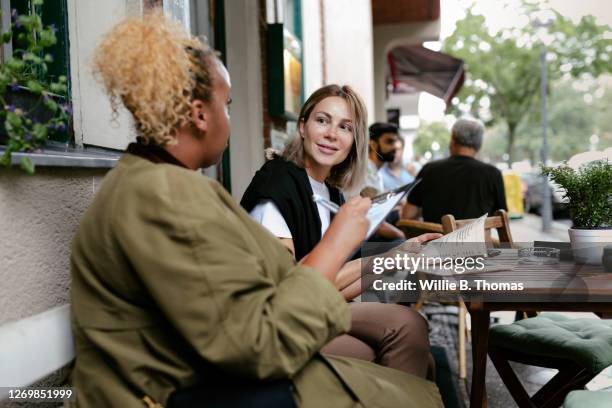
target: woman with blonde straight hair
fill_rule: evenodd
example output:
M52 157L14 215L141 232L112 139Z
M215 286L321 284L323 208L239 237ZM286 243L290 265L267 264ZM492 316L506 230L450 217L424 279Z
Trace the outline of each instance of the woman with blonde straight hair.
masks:
M316 194L340 206L345 202L340 189L350 189L360 185L364 179L368 157L367 112L361 97L349 86L329 85L316 90L303 105L298 120L298 135L290 142L280 156L269 161L258 171L244 194L241 203L254 219L264 226L290 250L298 261L305 262L310 258L311 252L319 243L329 242L328 229L334 217L328 208L313 201L312 196ZM413 310L400 305L351 302L349 306L351 310L351 328L348 333L333 340L322 351L329 354L352 357L374 362L423 377L433 376L433 366L429 348L427 321ZM348 301L361 293L361 259L345 263L334 283ZM420 236L419 243L440 235Z
M341 86L333 84L318 89L310 96L303 106L299 114L298 125L303 126L311 115L318 104L328 97L336 97L344 99L350 116L357 119L347 125L353 136L353 142L346 157L331 168L327 180L329 184L342 190L350 190L362 185L365 175L365 165L368 153L368 142L367 113L365 105L360 96L349 85ZM307 157L311 152L305 150L305 139L303 135L304 130L300 128L300 137L295 137L285 149L282 154L285 159L303 167L314 164L305 162L305 152Z

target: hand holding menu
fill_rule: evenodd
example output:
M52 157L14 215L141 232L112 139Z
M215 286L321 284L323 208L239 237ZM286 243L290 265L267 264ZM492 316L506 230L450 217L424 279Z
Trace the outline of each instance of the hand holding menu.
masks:
M485 223L487 218L487 214L484 215L474 220L468 224L438 239L430 241L423 249L421 253L425 258L452 259L471 257L487 258L487 248L485 240ZM463 274L491 272L502 271L512 269L514 263L512 259L508 262L495 262L492 264L485 260L483 268L471 270L464 270ZM451 269L436 268L435 266L431 268L427 267L421 267L417 270L433 275L442 276L452 276L456 273Z
M421 181L417 179L415 182L407 184L398 188L372 198L372 205L367 214L367 217L370 223L366 238L367 239L377 230L379 226L398 203L405 196Z
M372 235L394 207L398 204L401 199L406 195L418 184L420 180L416 180L415 182L407 184L398 188L372 198L372 204L366 216L369 221L369 228L365 239L368 239ZM313 200L315 203L319 203L334 213L338 212L339 208L336 204L324 198L317 194L313 194Z

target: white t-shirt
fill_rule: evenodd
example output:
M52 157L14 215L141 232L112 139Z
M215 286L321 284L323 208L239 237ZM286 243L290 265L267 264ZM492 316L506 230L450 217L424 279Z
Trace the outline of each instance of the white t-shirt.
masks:
M250 211L250 216L271 232L275 236L279 238L293 238L288 226L280 211L274 202L270 200L263 200ZM331 212L327 209L317 202L317 207L321 223L321 235L323 236L329 226L331 218ZM329 200L330 198L329 190L325 184L317 181L308 176L313 192Z

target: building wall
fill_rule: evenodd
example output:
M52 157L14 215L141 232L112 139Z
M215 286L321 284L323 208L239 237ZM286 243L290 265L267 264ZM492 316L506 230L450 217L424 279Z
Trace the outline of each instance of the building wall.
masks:
M230 159L232 195L239 200L255 173L264 163L264 149L262 99L262 82L259 22L260 11L258 2L251 0L225 0L226 47L227 51L227 67L231 77L232 92L231 119Z
M105 170L97 170L66 168L50 168L38 167L35 176L29 176L17 168L0 170L0 282L0 324L38 314L52 307L68 303L69 293L69 266L70 244L82 213L87 208L105 173Z
M316 90L322 86L324 81L323 62L323 55L322 50L323 42L322 29L324 26L321 21L321 6L322 2L318 0L304 0L301 2L302 10L302 28L304 87L305 99Z
M304 89L306 98L317 89L326 84L336 83L341 85L348 84L355 88L363 98L368 110L369 120L373 119L374 103L373 72L373 44L371 6L369 0L302 0L303 37L304 57Z
M373 43L372 18L370 0L325 0L324 4L325 66L327 83L348 84L355 88L363 98L368 110L369 123L373 121L374 103Z

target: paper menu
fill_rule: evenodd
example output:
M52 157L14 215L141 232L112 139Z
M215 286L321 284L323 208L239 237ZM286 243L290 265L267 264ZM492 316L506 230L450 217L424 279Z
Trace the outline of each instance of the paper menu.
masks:
M370 237L376 230L386 217L388 215L404 196L404 193L398 193L391 195L388 199L381 202L373 202L369 210L368 209L367 217L370 223L368 231L366 237L366 239Z
M470 223L454 231L435 240L430 241L421 253L428 257L445 257L456 258L474 256L486 256L487 250L485 240L485 223L488 215L484 215Z
M370 223L366 238L367 239L377 230L380 224L384 221L387 216L400 201L405 196L421 181L417 180L413 182L400 187L396 189L382 194L372 199L372 204L367 214L367 218Z

